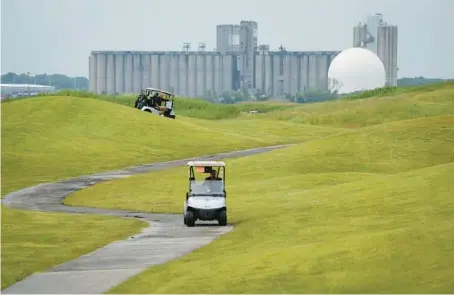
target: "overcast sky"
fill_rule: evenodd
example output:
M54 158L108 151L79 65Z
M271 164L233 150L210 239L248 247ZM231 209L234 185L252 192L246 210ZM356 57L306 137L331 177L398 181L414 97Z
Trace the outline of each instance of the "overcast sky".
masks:
M54 73L88 76L88 56L92 50L180 50L184 42L191 42L194 50L203 41L210 50L216 47L216 24L236 24L243 20L252 20L258 22L258 36L260 44L269 44L272 49L277 49L281 43L289 50L342 50L352 46L353 26L366 18L367 14L382 13L389 24L397 24L399 28L398 56L399 76L412 77L418 76L454 78L454 0L168 0L1 0L1 42L1 73L11 72Z

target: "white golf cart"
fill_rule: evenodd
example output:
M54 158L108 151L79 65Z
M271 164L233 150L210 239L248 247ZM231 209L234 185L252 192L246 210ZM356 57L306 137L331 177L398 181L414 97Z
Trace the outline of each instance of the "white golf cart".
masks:
M186 194L186 200L184 204L184 224L189 227L194 226L197 220L206 221L212 221L217 220L220 226L227 226L227 214L226 201L225 178L225 163L220 161L191 161L186 164L189 168L189 188ZM203 174L208 174L208 177L204 176Z
M135 108L139 109L139 110L166 117L170 118L175 119L176 116L174 110L174 94L169 92L154 88L147 88L141 91L135 103Z

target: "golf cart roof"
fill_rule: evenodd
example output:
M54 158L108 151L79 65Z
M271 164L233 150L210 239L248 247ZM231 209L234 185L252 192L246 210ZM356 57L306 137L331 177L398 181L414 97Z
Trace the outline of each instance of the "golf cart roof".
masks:
M154 88L146 88L146 90L153 91L166 94L169 95L174 96L174 93L173 93L166 91Z
M225 167L225 163L222 161L189 161L187 164L187 166L200 167Z

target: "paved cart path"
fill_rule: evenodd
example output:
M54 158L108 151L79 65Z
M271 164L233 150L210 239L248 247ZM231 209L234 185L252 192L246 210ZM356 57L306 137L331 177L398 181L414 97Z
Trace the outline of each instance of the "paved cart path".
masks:
M161 264L191 252L209 243L219 236L234 229L231 225L223 227L204 224L191 228L184 226L181 214L155 214L118 210L69 206L62 204L65 197L74 192L103 181L127 177L137 174L184 165L190 160L218 160L257 154L289 146L289 144L230 152L181 160L143 165L120 170L100 173L88 176L83 176L53 183L46 183L16 191L7 195L1 202L8 207L35 211L97 214L136 218L140 218L150 225L139 234L126 239L111 243L102 248L73 260L54 267L42 273L36 273L3 290L3 294L97 294L104 293L131 277L154 265Z

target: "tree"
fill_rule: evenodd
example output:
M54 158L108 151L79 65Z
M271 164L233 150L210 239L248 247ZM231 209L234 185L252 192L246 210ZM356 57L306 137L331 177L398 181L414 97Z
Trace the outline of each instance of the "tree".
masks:
M428 84L439 83L445 81L444 79L434 78L416 77L414 78L401 78L397 80L397 86L413 86L424 85Z
M248 100L249 96L247 89L243 89L241 92L239 91L234 92L233 94L233 98L235 102L239 102L243 101Z
M210 89L211 90L207 90L204 95L203 98L208 101L213 102L217 101L218 98L216 96L214 92Z
M308 91L304 93L297 93L295 101L298 103L303 103L318 102L333 99L338 95L334 93L330 93L329 91Z
M337 94L339 90L343 85L343 84L339 79L335 78L329 78L328 81L328 91L331 93Z
M289 100L291 102L295 102L296 100L296 95L286 94L284 95L285 99Z

